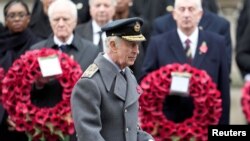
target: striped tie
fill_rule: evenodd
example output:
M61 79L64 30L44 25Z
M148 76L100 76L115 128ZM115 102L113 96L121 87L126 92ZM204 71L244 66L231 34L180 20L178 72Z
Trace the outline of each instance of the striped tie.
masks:
M192 60L192 54L190 46L191 41L188 39L185 41L185 50L184 48L186 56L189 64L191 64Z
M100 32L102 31L98 32L99 36L99 40L98 45L100 53L101 52L103 52L103 43L102 36L102 32Z

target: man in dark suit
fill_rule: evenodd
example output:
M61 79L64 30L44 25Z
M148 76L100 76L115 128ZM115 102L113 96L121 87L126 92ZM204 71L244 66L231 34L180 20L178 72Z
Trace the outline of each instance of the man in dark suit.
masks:
M82 37L90 41L96 45L99 46L99 51L103 51L104 46L104 42L106 38L106 34L101 32L101 27L108 23L109 22L111 22L115 12L116 1L114 0L105 0L101 1L95 0L90 0L89 4L90 10L91 20L84 24L81 24L76 27L76 33L77 33Z
M133 5L131 10L132 10L133 15L142 17L142 18L146 20L150 23L152 23L154 19L165 14L173 12L172 11L175 0L133 0ZM218 12L218 7L216 1L217 0L203 0L202 3L204 9L208 9L208 10L213 12L216 13Z
M136 58L139 52L139 42L144 41L145 37L141 33L142 18L130 18L128 19L121 19L108 24L101 29L106 32L107 38L106 47L103 53L99 54L92 65L84 72L82 77L76 84L72 92L71 101L72 112L78 139L80 141L146 141L153 141L152 136L143 131L138 128L138 99L140 95L137 89L138 84L136 80L128 66L133 65Z
M219 124L229 124L230 95L229 86L229 73L227 59L223 55L226 51L226 47L224 38L217 34L198 29L198 23L201 18L202 14L202 8L200 0L176 0L175 6L173 12L173 16L177 24L177 28L159 35L152 37L149 43L149 46L147 50L142 70L144 76L153 71L158 69L162 66L169 64L176 63L184 64L185 63L189 63L191 66L201 70L205 70L216 84L218 89L221 93L222 103L222 115L220 119ZM175 115L170 119L177 122L181 122L192 115L193 108L192 101L190 97L186 98L182 97L168 97L166 100L166 109L172 109L172 111L164 111L166 115ZM206 52L201 52L202 43L206 43ZM190 51L188 57L185 50L188 46L190 47ZM184 45L188 38L189 45Z
M98 48L89 41L82 38L78 35L73 33L77 23L77 10L76 6L73 2L66 0L56 0L49 6L48 13L49 18L51 27L52 27L53 33L49 38L43 41L39 42L31 47L31 49L40 49L45 47L48 48L59 49L66 53L73 58L77 62L78 62L84 72L93 61L98 53ZM60 102L62 98L61 93L62 95L62 87L57 80L51 80L47 78L40 78L35 84L31 93L31 102L39 107L49 107L53 106L59 102ZM72 136L71 140L74 140L74 136Z
M230 30L230 23L225 19L207 10L202 10L204 11L201 19L198 26L200 30L204 30L213 32L217 33L221 35L225 38L227 48L226 53L229 65L229 73L231 69L232 55L231 35ZM152 26L152 36L166 32L171 30L177 27L176 22L174 19L172 14L166 14L155 19Z

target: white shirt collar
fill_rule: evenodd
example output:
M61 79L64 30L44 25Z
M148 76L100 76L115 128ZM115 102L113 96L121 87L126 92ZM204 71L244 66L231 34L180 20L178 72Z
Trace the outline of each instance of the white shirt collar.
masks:
M95 34L101 31L101 27L99 26L95 20L92 20L92 26L94 35ZM112 21L107 22L110 23Z
M182 44L185 49L186 43L185 45L185 41L188 39L191 41L190 46L191 50L192 58L194 58L196 50L198 44L198 40L199 30L197 26L194 31L189 37L184 34L180 29L177 29L178 34L180 38Z
M183 45L185 45L186 38L187 39L189 39L193 45L194 44L196 43L197 46L198 36L198 27L196 27L194 31L190 36L186 36L179 28L177 30L178 34Z
M95 34L101 31L101 27L95 22L97 21L92 20L93 33Z
M60 39L55 36L54 35L54 40L55 44L59 46L67 44L65 45L69 45L72 44L74 36L73 33L66 42L61 42L63 41L59 40Z

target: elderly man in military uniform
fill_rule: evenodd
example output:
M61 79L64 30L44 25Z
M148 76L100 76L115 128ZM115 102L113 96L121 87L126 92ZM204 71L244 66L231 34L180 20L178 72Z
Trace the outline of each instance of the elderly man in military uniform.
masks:
M145 38L141 33L141 26L143 23L142 19L136 17L132 18L119 20L109 23L102 28L102 31L105 31L107 36L106 43L106 48L104 49L104 53L100 53L95 60L83 74L81 79L76 84L72 92L71 103L73 118L77 134L78 141L152 141L154 140L151 135L141 130L138 125L138 111L139 107L138 100L140 94L137 90L138 83L128 66L133 65L139 52L139 43L145 40Z

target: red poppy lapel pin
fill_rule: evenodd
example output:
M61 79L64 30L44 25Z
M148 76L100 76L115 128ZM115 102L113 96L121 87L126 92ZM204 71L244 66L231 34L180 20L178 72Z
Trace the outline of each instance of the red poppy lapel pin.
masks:
M200 54L205 54L206 53L208 49L207 45L205 41L203 41L202 44L199 49L200 53L199 51Z

